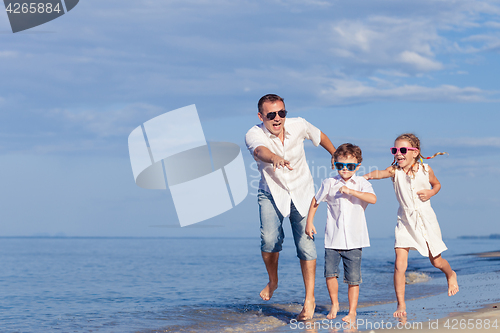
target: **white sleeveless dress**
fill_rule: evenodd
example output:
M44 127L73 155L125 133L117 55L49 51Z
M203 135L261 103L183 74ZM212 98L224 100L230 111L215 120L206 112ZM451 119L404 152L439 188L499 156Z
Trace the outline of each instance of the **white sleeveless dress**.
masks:
M432 189L431 184L429 182L429 173L423 169L428 170L428 164L423 164L424 168L420 164L418 170L413 177L407 175L402 169L396 168L393 183L396 197L400 205L398 210L397 223L395 230L395 248L409 248L412 250L416 250L422 255L428 257L430 248L431 255L435 257L447 249L442 239L440 228L435 214L431 206L430 200L422 202L416 193L423 189Z

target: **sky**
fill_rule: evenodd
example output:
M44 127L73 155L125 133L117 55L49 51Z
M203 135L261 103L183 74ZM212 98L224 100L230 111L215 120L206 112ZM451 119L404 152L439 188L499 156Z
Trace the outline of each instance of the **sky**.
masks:
M500 1L432 0L413 1L387 0L353 1L289 0L244 1L210 0L155 1L149 0L82 0L71 12L43 25L13 35L5 12L0 16L0 236L255 237L257 243L260 235L255 183L259 176L244 143L244 134L258 122L256 102L262 95L273 92L284 97L289 117L303 117L326 133L335 146L349 141L361 147L364 159L360 173L388 167L393 160L389 150L398 134L412 132L419 136L425 157L444 150L450 154L429 161L443 188L432 200L444 238L500 233L497 208L499 204L500 122ZM151 118L193 103L197 107L206 140L238 143L243 153L249 184L249 195L240 205L225 213L190 227L181 228L168 190L144 190L135 184L129 159L127 138L132 130ZM394 237L397 205L390 180L372 181L379 202L366 209L370 237ZM327 151L308 142L305 151L317 186L324 177L333 176ZM317 231L325 228L326 208L324 203L316 216Z

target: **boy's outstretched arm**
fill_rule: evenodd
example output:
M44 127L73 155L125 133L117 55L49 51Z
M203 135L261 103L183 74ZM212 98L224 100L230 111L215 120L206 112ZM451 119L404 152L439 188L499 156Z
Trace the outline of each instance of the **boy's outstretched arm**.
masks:
M377 198L375 194L371 193L358 191L351 189L350 189L346 186L342 186L338 191L344 194L351 195L359 199L371 204L375 204L377 200Z
M314 217L316 212L319 205L317 202L315 197L313 197L309 210L307 218L305 232L310 238L314 238L313 235L317 233L315 228L314 225Z
M391 166L383 170L376 170L362 176L367 180L374 179L382 179L386 178L393 177L395 172L393 166Z

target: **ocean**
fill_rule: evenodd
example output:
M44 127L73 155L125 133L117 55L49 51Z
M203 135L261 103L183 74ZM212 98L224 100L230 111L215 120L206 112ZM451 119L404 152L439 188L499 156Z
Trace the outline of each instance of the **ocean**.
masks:
M0 332L260 332L282 332L295 331L290 322L300 311L304 293L300 267L291 237L286 239L280 258L279 274L280 284L271 301L265 302L260 299L259 292L267 283L267 276L260 254L260 239L254 238L13 238L0 238ZM500 261L497 256L477 257L474 253L500 250L500 239L445 239L448 249L443 255L458 274L463 299L455 298L457 303L467 304L465 310L474 310L484 303L500 301ZM392 278L394 261L393 238L371 239L371 247L363 249L362 270L358 317L385 316L389 320L395 307L395 300ZM445 276L430 264L429 260L411 251L408 270L407 299L431 299L444 296L447 290ZM316 285L316 318L326 318L330 302L323 275L323 239L317 238L318 258ZM425 314L423 310L407 311L414 319L423 320L447 315L449 311L440 307ZM347 308L347 286L340 282L339 295L341 306L340 319ZM477 278L488 279L489 290L480 295L481 283Z

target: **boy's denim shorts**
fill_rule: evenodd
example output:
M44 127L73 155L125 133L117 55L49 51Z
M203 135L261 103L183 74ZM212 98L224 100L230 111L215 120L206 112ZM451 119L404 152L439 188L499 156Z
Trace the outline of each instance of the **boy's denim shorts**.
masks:
M325 268L324 272L325 278L334 277L339 278L339 266L341 258L342 258L344 269L344 282L350 285L358 285L362 282L361 275L361 262L362 250L361 248L346 250L340 250L325 248Z
M258 199L261 228L261 251L270 253L275 252L280 252L282 249L282 244L284 239L283 222L284 217L277 208L271 194L265 191L258 189ZM307 217L303 218L291 202L290 221L298 258L302 260L315 260L317 256L314 240L309 237L305 234L305 229Z

